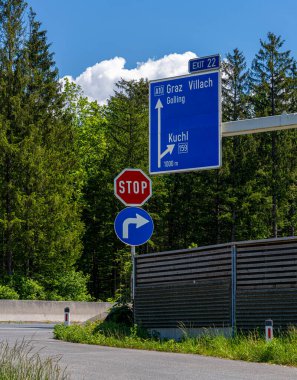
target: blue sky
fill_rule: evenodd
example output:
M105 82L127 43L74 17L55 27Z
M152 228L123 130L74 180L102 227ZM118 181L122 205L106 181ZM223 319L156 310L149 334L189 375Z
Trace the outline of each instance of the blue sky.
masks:
M249 64L259 48L259 38L264 39L269 31L282 36L286 41L284 47L292 50L293 57L297 58L297 0L291 0L228 0L224 1L174 0L28 0L28 4L33 7L44 27L48 32L48 38L52 46L61 77L67 75L76 78L88 68L98 63L118 57L122 57L126 60L122 66L129 70L135 69L138 62L146 62L150 59L159 60L165 56L175 53L180 54L191 52L199 56L219 53L224 57L226 53L237 47L244 52ZM113 60L108 67L112 70Z

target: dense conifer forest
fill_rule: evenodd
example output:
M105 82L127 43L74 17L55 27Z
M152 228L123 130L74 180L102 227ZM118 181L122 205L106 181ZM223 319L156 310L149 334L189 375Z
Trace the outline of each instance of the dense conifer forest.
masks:
M131 263L130 250L116 238L113 227L114 218L123 207L113 194L113 178L126 167L140 168L148 174L148 83L145 79L137 81L121 80L105 107L87 99L79 87L67 81L62 86L47 36L33 10L29 10L24 0L0 0L0 279L0 298L65 300L105 300L123 297L129 293ZM153 195L145 207L154 219L155 231L150 242L136 249L138 254L234 241L296 235L297 225L297 131L293 130L223 138L223 166L218 170L153 176ZM246 63L244 53L237 48L224 57L222 65L222 120L228 121L297 112L297 64L283 38L270 32L259 41L259 48L250 67Z

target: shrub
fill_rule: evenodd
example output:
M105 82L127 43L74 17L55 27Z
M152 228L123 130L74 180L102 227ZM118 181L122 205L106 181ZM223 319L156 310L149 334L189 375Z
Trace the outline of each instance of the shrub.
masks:
M30 278L26 278L22 277L19 281L19 283L17 287L21 299L28 300L45 300L46 298L46 294L44 289L42 285L40 285L37 281Z
M47 280L46 288L50 290L47 291L47 298L50 300L60 300L87 301L91 301L92 297L88 293L87 284L89 277L85 275L81 272L75 272L74 270L61 274L57 277L53 279Z
M113 322L118 324L122 324L129 327L133 326L134 321L132 308L127 304L123 304L117 303L119 304L116 304L111 308L109 313L105 320L107 322Z
M8 286L4 285L0 285L0 299L11 299L15 300L19 299L19 295L15 290Z

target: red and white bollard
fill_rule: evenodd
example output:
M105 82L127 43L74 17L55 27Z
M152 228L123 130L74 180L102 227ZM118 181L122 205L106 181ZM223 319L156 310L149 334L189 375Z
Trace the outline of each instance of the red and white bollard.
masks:
M70 311L69 307L65 307L64 310L64 324L65 326L69 326L70 324Z
M265 320L265 332L266 342L271 341L273 338L273 320L271 319L267 319L269 320Z

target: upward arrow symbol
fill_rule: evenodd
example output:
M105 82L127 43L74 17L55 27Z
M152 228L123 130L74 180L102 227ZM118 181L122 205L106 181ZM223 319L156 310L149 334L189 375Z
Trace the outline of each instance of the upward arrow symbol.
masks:
M172 152L175 146L175 144L173 144L167 145L167 149L162 153L161 152L161 111L163 107L163 105L160 99L158 99L155 109L157 109L158 113L158 168L162 167L161 166L161 160L165 155L169 153L172 154Z

